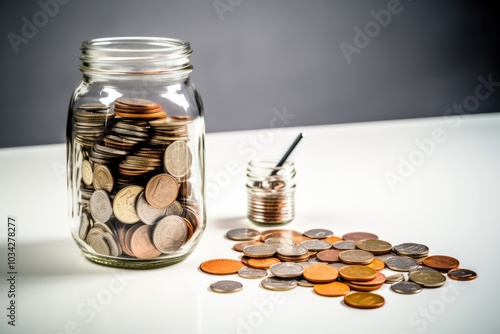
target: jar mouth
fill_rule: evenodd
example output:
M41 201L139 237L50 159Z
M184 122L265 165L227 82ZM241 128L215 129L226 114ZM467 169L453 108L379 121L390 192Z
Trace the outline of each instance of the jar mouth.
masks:
M113 37L109 38L100 38L84 41L81 45L81 61L80 70L85 73L131 74L156 74L178 72L177 74L188 74L192 71L192 67L190 63L190 57L192 50L189 42L178 39L158 37Z

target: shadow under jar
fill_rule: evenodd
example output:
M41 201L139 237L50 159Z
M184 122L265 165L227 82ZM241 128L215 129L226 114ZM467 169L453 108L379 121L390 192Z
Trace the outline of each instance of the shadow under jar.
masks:
M206 224L204 184L204 143L205 129L202 100L190 80L192 69L190 58L192 50L188 42L169 38L124 37L96 39L83 42L81 46L81 70L83 79L71 96L67 121L67 175L69 198L69 217L72 236L86 257L95 262L110 266L134 268L151 268L165 266L181 261L193 251L200 239Z

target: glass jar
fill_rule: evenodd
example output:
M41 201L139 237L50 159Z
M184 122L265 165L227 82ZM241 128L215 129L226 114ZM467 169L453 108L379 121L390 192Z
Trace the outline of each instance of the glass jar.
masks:
M193 251L201 237L206 223L204 183L204 142L205 130L202 100L190 80L192 69L190 58L192 50L188 42L174 39L160 38L125 37L96 39L83 42L81 46L81 70L83 78L71 97L67 122L67 174L69 197L69 217L72 236L86 257L95 262L111 266L135 268L150 268L168 265L181 261Z
M295 215L295 193L296 185L294 180L296 173L293 162L289 161L285 162L282 166L276 167L278 162L272 161L249 161L247 169L247 205L248 209L247 216L252 222L262 224L281 224L291 222Z

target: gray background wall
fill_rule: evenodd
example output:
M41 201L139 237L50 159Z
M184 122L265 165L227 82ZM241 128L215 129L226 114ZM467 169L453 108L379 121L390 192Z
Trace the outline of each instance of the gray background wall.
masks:
M57 13L43 22L43 3L53 3L57 0L2 0L0 4L0 82L0 147L65 142L66 110L71 92L80 80L82 74L78 71L80 42L91 38L117 36L159 36L180 38L190 41L194 50L192 61L195 68L192 77L204 100L208 132L268 127L275 109L293 115L288 126L367 121L444 115L454 103L462 103L466 97L473 95L480 75L500 82L499 46L499 1L472 1L401 0L398 14L391 15L391 20L377 31L373 29L369 44L361 47L347 60L340 47L342 42L355 46L356 26L364 30L366 25L375 20L371 13L386 9L391 1L264 0L168 1L149 0L137 1L58 0ZM471 114L500 111L500 88L470 110ZM42 20L37 32L15 47L8 37L13 33L22 36L24 21Z

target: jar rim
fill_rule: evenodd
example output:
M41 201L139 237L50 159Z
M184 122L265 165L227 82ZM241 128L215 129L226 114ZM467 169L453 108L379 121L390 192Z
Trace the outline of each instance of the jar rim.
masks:
M169 53L183 51L184 54L188 54L192 53L190 43L184 40L172 38L160 37L143 37L138 36L134 37L115 37L97 38L84 41L81 45L81 50L98 50L106 52L122 52L125 50L128 52L162 52Z

